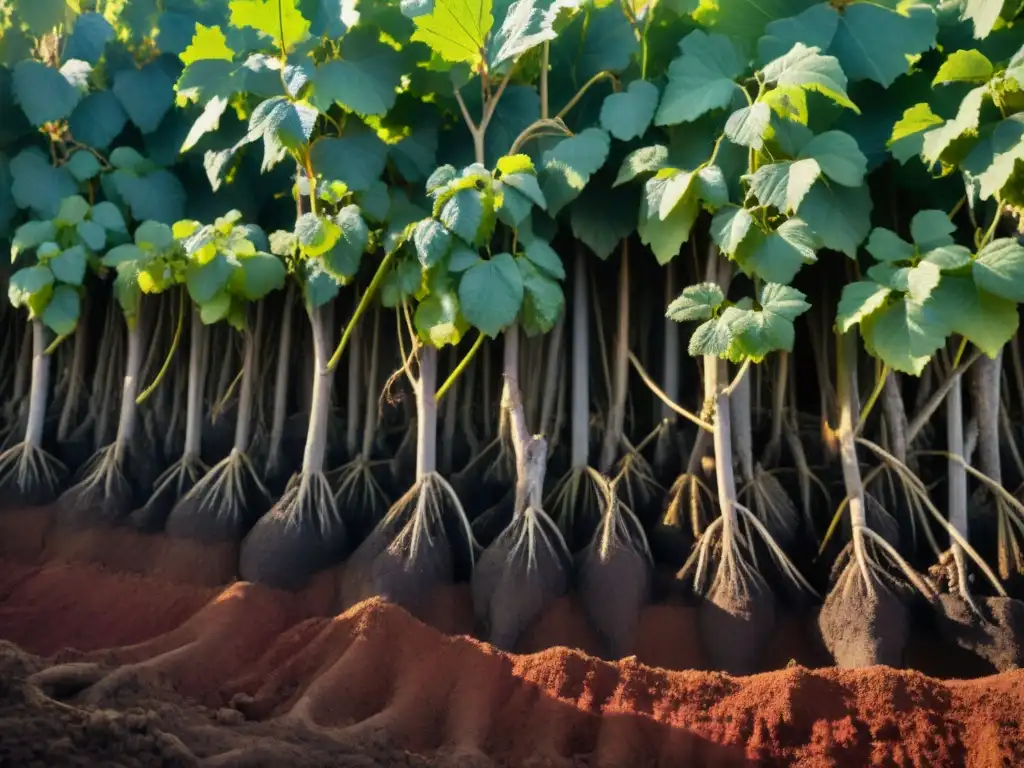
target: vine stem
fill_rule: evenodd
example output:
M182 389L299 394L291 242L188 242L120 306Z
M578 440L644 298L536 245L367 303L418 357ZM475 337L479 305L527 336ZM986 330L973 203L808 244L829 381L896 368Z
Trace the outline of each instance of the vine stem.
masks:
M848 499L853 541L854 555L864 580L865 588L870 591L872 586L865 543L865 533L867 526L863 484L856 451L854 414L858 411L857 396L857 337L855 329L837 336L837 368L839 412L839 423L838 428L842 471Z
M316 363L314 377L308 431L303 455L302 470L303 475L308 476L323 471L327 443L333 373L324 364L327 351L327 329L331 327L329 307L309 308L308 312L313 340L313 351Z
M348 343L358 323L369 307L377 291L387 275L387 271L395 254L395 249L386 253L366 290L363 295L344 331L336 349L330 359L326 364L326 370L331 373L335 370Z
M32 448L42 448L47 396L49 385L51 357L46 354L46 328L40 320L32 320L32 369L29 408L25 442Z
M485 338L484 333L478 333L477 337L470 349L458 364L435 394L435 401L439 403L443 397L454 384L459 377L466 369L482 345Z

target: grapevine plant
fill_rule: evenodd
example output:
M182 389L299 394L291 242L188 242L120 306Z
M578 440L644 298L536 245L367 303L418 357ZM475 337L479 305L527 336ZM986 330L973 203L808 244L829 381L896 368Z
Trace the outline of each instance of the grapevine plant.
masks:
M120 526L169 535L213 561L199 579L243 579L292 590L342 562L337 609L379 595L427 618L434 590L451 581L470 581L480 636L511 650L553 601L574 588L607 656L628 656L644 605L680 591L698 601L699 630L714 666L739 674L759 670L763 637L780 616L824 595L818 623L838 665L901 664L913 598L934 605L944 639L997 668L1018 664L1024 573L1024 461L1019 445L1024 389L1019 320L1024 291L1024 7L1020 0L405 0L174 0L166 3L15 0L0 5L0 236L11 254L0 326L0 489L18 514L51 509L56 534Z

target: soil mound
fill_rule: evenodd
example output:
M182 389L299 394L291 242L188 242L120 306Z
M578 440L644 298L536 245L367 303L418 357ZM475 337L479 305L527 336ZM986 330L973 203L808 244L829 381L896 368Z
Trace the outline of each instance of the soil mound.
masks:
M1024 764L1024 671L971 681L939 681L918 673L879 668L845 671L799 667L738 679L714 672L672 671L646 666L633 657L610 663L564 647L511 655L470 638L447 635L411 617L402 608L374 599L331 618L332 578L327 577L298 596L240 582L218 591L108 573L81 565L37 567L0 562L0 636L51 658L44 662L8 644L0 645L1 764L80 765L546 765L657 766L750 764L820 766L897 764L990 766ZM696 654L693 625L672 624L679 615L663 606L641 619L641 634L662 630L662 642L643 649L670 664ZM439 619L461 625L453 595L439 597ZM529 640L536 642L561 622L554 615L543 617ZM680 631L678 652L668 634Z

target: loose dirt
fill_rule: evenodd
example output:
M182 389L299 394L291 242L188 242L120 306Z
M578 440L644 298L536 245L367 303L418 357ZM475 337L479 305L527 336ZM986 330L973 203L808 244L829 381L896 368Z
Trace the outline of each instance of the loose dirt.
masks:
M587 654L600 648L575 595L557 600L523 637L518 654L502 653L463 634L473 628L465 587L450 588L432 597L425 624L379 599L367 600L335 616L341 573L326 572L297 596L238 581L222 589L109 570L90 563L20 559L8 553L0 561L0 663L0 766L488 766L492 765L585 766L782 765L820 766L921 765L1024 766L1024 671L968 681L945 681L883 667L847 671L798 665L741 678L706 671L692 607L659 605L644 609L633 644L635 655L610 663ZM818 664L812 617L781 621L775 637L765 638L767 662Z

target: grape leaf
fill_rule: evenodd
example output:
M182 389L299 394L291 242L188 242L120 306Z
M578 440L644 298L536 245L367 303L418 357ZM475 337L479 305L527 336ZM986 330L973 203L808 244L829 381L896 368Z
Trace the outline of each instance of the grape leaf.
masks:
M846 133L833 130L816 135L801 149L798 157L802 159L809 158L814 160L820 168L822 173L837 183L849 187L856 187L863 183L867 170L868 161L853 137Z
M679 296L670 303L666 311L666 317L678 322L685 322L710 319L713 315L715 310L726 300L721 288L716 284L711 282L705 282L686 287Z
M760 151L764 144L764 139L771 117L771 109L764 101L758 101L733 113L727 120L724 130L726 137L735 144Z
M450 289L433 292L427 296L418 304L414 317L414 323L421 340L436 348L448 345L456 345L461 341L465 327L465 321L460 318L458 296Z
M674 60L669 67L668 78L661 104L655 118L655 125L662 126L691 122L713 110L728 107L740 92L740 87L735 81L746 69L730 38L717 34L709 35L701 30L695 30L680 41L681 56Z
M944 275L932 295L951 331L964 337L993 359L1017 332L1019 321L1017 306L1014 301L996 296L979 287L970 277Z
M510 2L502 2L498 5L505 8L505 15L499 27L492 36L487 46L487 67L492 70L497 69L507 62L513 61L529 50L547 41L555 39L556 35L554 24L561 8L572 5L572 0L514 0ZM471 5L480 0L469 0Z
M643 173L656 172L666 167L668 156L668 149L662 145L653 146L640 148L631 152L623 161L613 186L618 186L632 180Z
M40 265L36 265L17 270L10 277L8 283L8 299L12 306L16 308L29 305L33 297L44 294L52 285L54 281L54 275L48 267Z
M762 166L752 176L744 177L750 181L750 191L754 194L761 205L773 206L784 212L791 212L799 209L803 200L821 174L821 168L814 159L804 159L795 162L787 161Z
M371 131L352 131L342 138L323 137L316 140L312 145L310 153L314 171L323 178L343 182L352 190L358 192L367 191L380 177L384 170L387 160L387 146Z
M923 304L905 300L889 304L861 320L861 330L865 344L869 352L896 371L919 376L937 349L945 343L949 328L931 301Z
M81 286L84 279L87 263L87 258L85 250L81 245L76 245L63 251L49 260L48 265L58 281L74 286Z
M1014 173L1018 162L1024 161L1024 113L1018 113L999 122L991 135L992 161L988 168L977 177L981 199L986 200L996 195L1007 185Z
M114 74L112 91L131 121L144 133L156 131L164 117L174 104L174 81L159 61L154 61L139 69L122 69Z
M69 121L69 127L76 140L95 149L104 150L120 135L127 121L127 116L116 96L109 91L97 91L84 97L71 114Z
M241 268L239 272L241 279L240 292L247 300L254 301L261 299L273 291L283 288L287 273L284 263L276 257L267 253L258 252L241 260Z
M289 53L310 37L310 24L299 10L295 0L231 0L229 4L231 25L241 28L246 27L251 28L273 39L278 47Z
M347 34L342 45L343 59L331 59L316 68L310 100L320 111L327 112L333 102L349 111L364 115L384 115L396 102L396 92L404 72L404 62L400 52L379 41L371 28L360 27Z
M938 24L934 9L921 4L911 6L902 13L871 3L864 2L847 5L839 16L839 24L830 51L838 60L847 76L852 81L870 79L887 88L910 68L908 58L925 52L935 45Z
M892 154L901 164L905 164L910 158L922 154L924 139L929 130L944 122L941 118L933 113L930 106L925 103L921 103L907 109L893 127L890 137L886 145L890 150Z
M996 296L1018 302L1024 302L1024 247L1013 238L1001 238L993 241L984 247L978 254L973 267L974 280L979 287Z
M976 39L983 39L989 36L1000 16L1004 5L1004 0L966 0L963 6L963 19L972 21L974 29L974 35Z
M853 327L882 307L893 291L889 288L872 281L857 281L844 286L838 307L836 324L841 334L845 334Z
M985 83L989 80L994 72L994 67L987 57L979 51L971 49L972 50L960 50L952 52L941 66L932 82L933 85L946 84L957 82L966 82L978 84Z
M465 62L474 67L481 63L483 51L494 20L492 13L492 0L435 0L433 8L429 14L418 15L413 19L416 29L411 38L413 42L424 42L445 61L454 63Z
M552 149L543 154L541 165L541 186L550 213L553 217L568 203L579 195L590 179L606 162L610 146L610 138L604 130L592 127L584 130L574 136L564 139Z
M452 245L452 237L450 232L438 222L432 219L425 219L416 226L413 235L413 241L419 259L424 268L431 268L442 260L448 253Z
M839 16L829 4L819 3L792 17L778 19L768 24L763 37L758 41L757 48L760 61L766 63L788 53L797 42L826 52L831 45L839 23Z
M183 64L187 65L199 60L221 60L231 62L234 57L234 52L227 44L226 37L219 26L205 26L201 23L197 23L189 46L179 56Z
M711 318L696 328L689 341L688 351L691 356L709 356L720 357L726 354L733 342L734 335L729 323L720 318Z
M731 256L735 254L748 234L754 222L750 212L744 208L727 208L715 215L711 224L711 232L713 240L723 252Z
M72 287L65 285L59 285L54 288L53 293L42 314L41 319L43 323L59 336L68 335L75 331L81 310L81 300L77 291Z
M915 214L910 225L912 238L920 251L924 253L943 246L951 245L955 242L952 236L956 228L945 212L940 210L922 210Z
M74 178L66 168L54 168L46 157L34 149L27 149L22 151L10 161L9 169L12 180L11 191L15 201L20 208L31 208L40 218L54 218L59 210L61 200L77 192L77 185Z
M601 109L600 118L601 126L613 136L623 142L642 136L647 130L652 120L658 103L659 93L656 86L644 80L637 80L630 83L625 92L613 93L606 97Z
M565 299L561 286L541 271L528 258L518 258L516 263L521 275L524 291L522 309L523 324L529 335L536 335L550 331L564 311Z
M820 246L820 241L814 232L799 218L791 218L782 223L778 229L761 239L751 254L741 256L741 264L745 272L771 283L789 284L805 264L814 264L817 260L816 251Z
M82 60L94 67L98 64L106 46L115 36L114 29L101 13L87 12L79 15L76 20L71 34L68 38L63 53L63 60L68 61L73 59Z
M928 131L923 137L922 156L929 165L934 165L954 141L967 132L977 130L980 121L982 104L988 92L987 86L980 86L970 91L961 102L956 117L946 121L941 125Z
M295 223L295 234L298 240L300 249L305 256L310 257L321 256L332 248L341 236L341 228L334 222L324 216L311 213L304 213Z
M857 249L868 235L871 228L870 216L872 208L872 202L867 186L845 187L838 185L829 186L819 180L805 196L798 210L799 215L819 236L825 248L842 252L851 258L855 258Z
M506 327L515 321L523 302L524 288L522 276L512 256L507 253L499 253L490 259L472 267L464 273L459 285L458 294L463 315L467 321L488 336L494 338Z
M797 42L789 52L770 62L765 66L762 73L766 82L784 88L796 88L819 93L843 107L859 111L846 94L847 78L836 57L824 55L817 49Z
M57 70L35 60L23 60L14 65L12 76L13 94L16 101L31 124L38 127L46 123L63 119L69 117L79 102L81 95L80 91Z
M873 229L866 245L866 249L878 262L889 263L911 260L915 254L915 247L901 238L897 234L886 228L879 227Z
M488 215L487 206L484 195L474 188L469 189L461 189L445 202L441 209L439 218L442 225L470 245L478 245L490 234L487 222L493 223L493 218Z

